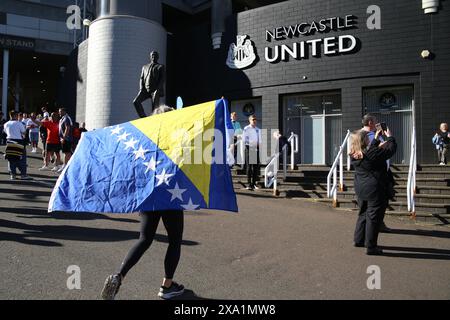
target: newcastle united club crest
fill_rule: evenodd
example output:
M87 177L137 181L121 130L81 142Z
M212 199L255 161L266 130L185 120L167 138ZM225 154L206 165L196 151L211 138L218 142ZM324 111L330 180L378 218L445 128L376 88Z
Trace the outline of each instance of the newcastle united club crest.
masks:
M249 66L256 60L256 56L254 50L253 43L249 40L247 35L237 35L237 39L236 44L232 43L230 46L226 63L230 68L235 69L242 69Z

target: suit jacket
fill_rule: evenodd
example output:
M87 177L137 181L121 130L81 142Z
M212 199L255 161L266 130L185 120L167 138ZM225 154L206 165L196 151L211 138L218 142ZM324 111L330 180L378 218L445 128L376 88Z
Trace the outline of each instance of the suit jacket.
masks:
M355 180L354 178L355 191L358 198L362 200L373 200L381 198L387 198L388 184L390 180L388 173L386 161L394 155L396 151L397 145L393 137L388 137L385 148L379 148L380 140L373 140L368 149L365 153L362 159L352 159L352 164L355 169Z
M142 69L140 81L140 86L141 92L144 88L148 92L152 93L158 90L159 96L164 97L164 90L165 70L164 66L160 64L156 63L149 63L151 64L144 65Z

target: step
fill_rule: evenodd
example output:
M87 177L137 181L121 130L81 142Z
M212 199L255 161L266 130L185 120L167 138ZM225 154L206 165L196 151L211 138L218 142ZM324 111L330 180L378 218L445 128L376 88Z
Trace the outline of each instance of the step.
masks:
M417 186L417 194L442 194L446 195L450 194L450 179L428 178L419 178L416 180ZM281 187L291 188L302 187L307 190L326 190L327 186L327 183L325 179L305 179L289 177L284 181L281 176L277 178L278 186ZM402 190L407 188L407 179L403 179L395 179L395 183L394 187L396 191ZM346 191L354 191L354 179L344 179L344 187ZM233 183L241 181L245 183L248 180L246 175L232 176ZM262 176L260 176L260 181L263 182L264 180Z
M284 182L279 182L278 185L281 188L301 188L304 190L327 190L327 183L306 183ZM420 185L416 187L416 194L421 195L427 194L432 195L450 195L450 187L446 186L434 186ZM394 188L396 192L402 193L406 193L407 185L395 185ZM344 184L344 191L354 192L354 183L353 182Z
M450 204L433 204L423 203L417 202L415 205L417 213L436 214L450 214ZM349 208L357 208L357 204L356 200L348 199L338 199L338 207ZM407 211L407 202L399 202L391 201L389 204L389 209L397 211ZM320 199L317 199L317 201L324 202L332 203L332 199L324 198Z
M403 220L416 221L414 222L425 223L437 224L441 225L443 224L447 225L450 224L450 214L444 214L422 213L417 213L413 216L411 212L405 211L398 211L386 210L386 216L394 217ZM358 209L340 208L334 208L337 210L352 213L356 217L358 213Z
M450 178L430 178L416 177L416 185L421 186L450 186ZM286 179L286 182L310 183L326 183L327 181L326 177L321 177L323 178L317 177L292 177L288 176ZM395 185L406 185L409 179L406 178L395 178ZM348 185L353 184L355 178L351 177L343 178L344 185ZM280 176L278 181L282 182L284 180ZM333 179L331 179L332 184Z
M431 204L445 204L450 205L450 195L444 195L416 194L415 199L416 202ZM343 192L338 192L338 200L343 199L356 199L356 196L354 192L345 191ZM394 201L399 202L407 202L407 193L396 193ZM326 191L315 191L318 193L323 195L323 197L326 197L327 193Z

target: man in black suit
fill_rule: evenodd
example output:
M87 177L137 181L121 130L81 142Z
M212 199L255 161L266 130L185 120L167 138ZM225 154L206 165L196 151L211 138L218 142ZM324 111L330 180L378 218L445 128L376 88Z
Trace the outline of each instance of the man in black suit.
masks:
M140 90L137 96L134 100L133 103L135 107L138 114L141 118L146 117L142 103L143 102L151 97L152 103L152 111L158 107L159 107L159 101L160 97L164 97L164 87L165 71L164 66L158 63L159 54L155 51L150 52L150 58L151 62L148 64L143 66L140 79Z

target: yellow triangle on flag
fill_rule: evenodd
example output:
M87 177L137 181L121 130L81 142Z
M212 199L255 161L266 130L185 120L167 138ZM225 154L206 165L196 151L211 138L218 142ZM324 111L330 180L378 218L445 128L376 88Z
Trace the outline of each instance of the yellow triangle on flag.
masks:
M206 204L209 205L209 194L213 139L214 135L213 130L215 127L215 111L216 101L209 102L181 109L136 120L129 122L133 125L149 138L178 166L197 188L204 198ZM206 131L212 134L203 135Z

